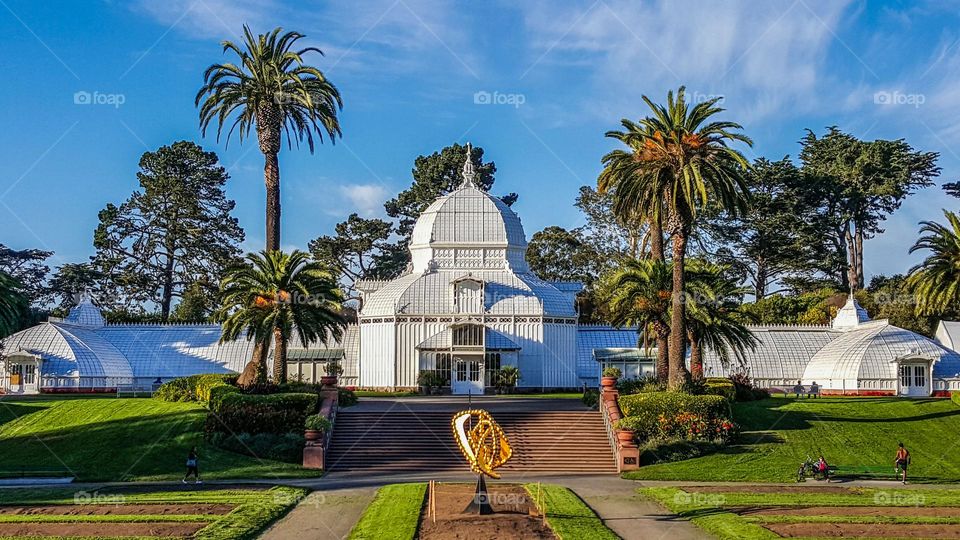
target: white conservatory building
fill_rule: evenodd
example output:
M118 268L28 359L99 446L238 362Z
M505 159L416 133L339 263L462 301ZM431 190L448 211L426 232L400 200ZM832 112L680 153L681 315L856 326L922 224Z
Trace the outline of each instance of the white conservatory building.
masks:
M747 350L744 366L724 366L714 352L706 352L704 356L704 374L708 377L729 375L731 370L745 369L757 386L769 388L791 388L799 382L804 385L819 385L822 394L859 395L895 395L915 397L943 395L952 390L960 390L960 355L953 348L954 342L949 340L948 328L953 330L953 336L960 338L960 324L941 322L936 341L891 324L886 320L870 320L866 312L851 295L830 325L800 325L754 326L750 328L758 343L754 351Z
M492 385L492 373L501 366L518 366L521 376L518 387L532 389L576 388L596 385L603 365L619 365L629 377L652 372L652 360L637 349L636 330L579 324L575 298L581 284L545 282L531 272L526 262L526 238L519 217L499 199L479 189L468 158L460 188L439 198L422 213L414 228L410 246L412 262L405 274L391 281L366 281L357 285L363 297L357 324L347 327L342 343L290 344L288 354L289 377L313 382L321 377L323 365L332 360L343 363L342 385L390 390L417 387L421 370L436 371L455 394L479 394ZM10 393L115 391L122 387L149 388L159 382L196 373L240 372L252 354L252 344L245 339L221 344L218 325L170 325L106 324L97 306L86 295L65 320L51 320L3 339L5 360L0 366L0 390Z

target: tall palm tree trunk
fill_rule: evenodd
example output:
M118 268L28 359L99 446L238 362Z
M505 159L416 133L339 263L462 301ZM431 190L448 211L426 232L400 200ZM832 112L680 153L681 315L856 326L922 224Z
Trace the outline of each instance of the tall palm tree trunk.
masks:
M265 161L264 172L266 191L266 250L275 251L280 249L281 226L280 222L281 214L279 165L277 153L264 154Z
M669 343L669 375L668 384L671 389L681 388L688 380L688 373L685 367L685 357L687 336L685 314L685 274L684 269L686 248L688 239L687 227L681 226L673 227L674 232L672 240L673 247L672 260L672 270L673 274L672 293L671 325Z
M260 104L256 112L257 132L260 149L264 157L264 176L266 191L266 251L272 251L280 250L281 219L279 154L281 143L281 133L283 118L282 111L274 104Z
M703 379L703 352L702 345L695 337L692 333L688 332L690 348L690 368L692 379Z
M269 345L256 344L253 351L251 360L247 363L237 381L237 385L244 388L259 384L265 383L267 379L266 374L266 360L268 355Z
M287 354L287 339L280 328L274 328L274 353L273 378L275 384L282 384L286 382L287 378L287 364L286 360Z
M669 328L666 324L660 323L654 323L653 328L656 337L657 349L657 356L655 366L655 376L658 381L666 382L669 374L668 344Z
M656 378L660 381L667 382L669 375L669 362L668 358L669 350L669 328L664 325L657 333L656 337L657 347ZM659 214L649 222L649 233L651 240L651 255L655 261L663 262L665 258L663 236L663 229Z

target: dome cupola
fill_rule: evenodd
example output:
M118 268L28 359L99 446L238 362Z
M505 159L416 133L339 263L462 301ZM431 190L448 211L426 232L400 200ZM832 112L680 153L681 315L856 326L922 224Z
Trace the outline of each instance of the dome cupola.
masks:
M501 200L482 190L476 180L476 174L471 158L471 146L467 144L467 156L462 171L463 181L456 190L437 199L420 215L414 227L409 248L411 252L414 273L421 273L439 268L476 269L510 269L520 272L526 272L528 268L525 260L526 238L519 217Z

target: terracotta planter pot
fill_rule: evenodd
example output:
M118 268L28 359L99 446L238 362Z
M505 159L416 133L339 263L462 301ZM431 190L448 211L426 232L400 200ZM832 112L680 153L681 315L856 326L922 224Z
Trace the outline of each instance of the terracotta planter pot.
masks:
M605 389L612 389L616 387L617 378L611 377L601 377L601 387Z
M328 376L326 375L321 377L321 384L324 386L336 386L337 382L337 376Z
M617 438L620 442L632 442L635 437L635 432L632 430L625 429L621 429L616 432Z
M306 441L316 441L321 439L323 432L316 430L308 430L310 429L304 431L304 437Z

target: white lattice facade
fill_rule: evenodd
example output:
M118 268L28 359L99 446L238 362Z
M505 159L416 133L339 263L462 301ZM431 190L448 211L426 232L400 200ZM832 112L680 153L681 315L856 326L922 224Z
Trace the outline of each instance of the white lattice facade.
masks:
M756 384L762 387L791 388L798 384L808 387L816 384L824 394L928 396L960 389L960 355L954 349L947 328L960 330L954 323L942 323L934 340L895 326L884 320L870 320L865 311L851 296L830 325L801 325L750 327L758 343L754 351L747 350L744 365L723 365L715 352L708 351L704 359L705 376L727 376L733 370L745 369Z

